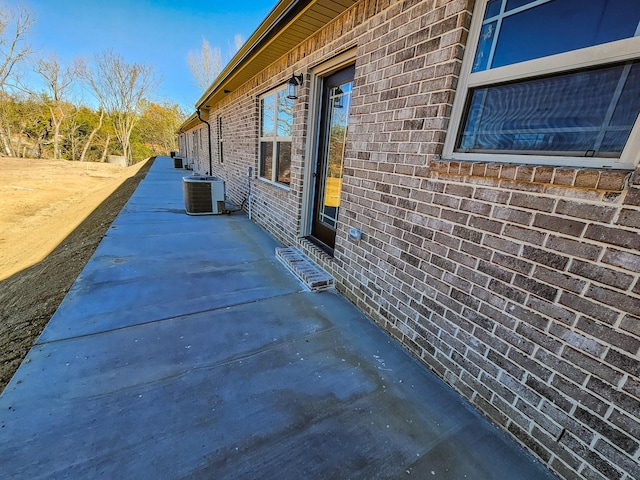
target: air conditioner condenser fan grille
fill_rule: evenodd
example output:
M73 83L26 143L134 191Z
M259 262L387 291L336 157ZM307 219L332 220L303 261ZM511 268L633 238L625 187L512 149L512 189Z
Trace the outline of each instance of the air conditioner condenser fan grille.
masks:
M218 178L207 176L195 175L190 177L183 177L183 189L185 209L186 213L190 215L202 215L221 214L225 212L225 196L224 181Z

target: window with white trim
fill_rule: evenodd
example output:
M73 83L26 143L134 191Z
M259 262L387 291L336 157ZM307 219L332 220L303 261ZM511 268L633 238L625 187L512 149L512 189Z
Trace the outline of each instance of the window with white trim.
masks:
M640 33L640 8L635 0L485 0L477 3L449 130L444 150L445 158L475 161L496 161L567 165L606 168L634 168L640 157Z
M220 164L224 164L224 160L223 137L223 124L222 117L218 115L217 119L218 141L218 160Z
M272 91L260 97L260 127L259 150L260 159L259 168L259 177L272 182L289 186L291 174L291 150L294 100L286 98L284 86L282 88Z

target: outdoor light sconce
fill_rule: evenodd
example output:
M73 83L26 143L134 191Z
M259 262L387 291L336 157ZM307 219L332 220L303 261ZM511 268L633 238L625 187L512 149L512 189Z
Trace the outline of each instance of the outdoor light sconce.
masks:
M302 85L304 78L303 74L296 75L292 73L292 77L288 80L286 90L286 98L294 100L298 98L298 91L297 93L298 86Z

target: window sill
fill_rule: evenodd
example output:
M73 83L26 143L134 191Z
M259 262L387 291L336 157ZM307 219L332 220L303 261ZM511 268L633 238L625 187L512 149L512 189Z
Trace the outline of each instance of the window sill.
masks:
M290 190L290 186L272 181L262 177L256 177L256 179L262 183L275 187L285 192L289 192Z
M451 160L433 160L429 165L433 178L443 177L441 175L478 177L490 179L502 180L576 188L621 192L626 188L631 172L623 170L609 170L589 169L577 167L561 167L498 163L461 161Z

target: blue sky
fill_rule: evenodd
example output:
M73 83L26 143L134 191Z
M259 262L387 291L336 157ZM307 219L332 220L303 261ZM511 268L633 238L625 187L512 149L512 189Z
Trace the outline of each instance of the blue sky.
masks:
M246 41L276 4L276 0L33 0L19 0L37 19L29 32L28 40L37 55L47 56L54 52L62 64L70 63L75 57L84 57L90 62L94 55L111 48L130 62L136 62L152 65L162 79L162 83L156 94L156 101L167 99L179 104L191 111L201 93L194 83L187 61L188 52L200 50L204 36L213 47L221 48L224 64L230 59L234 36L239 33Z

